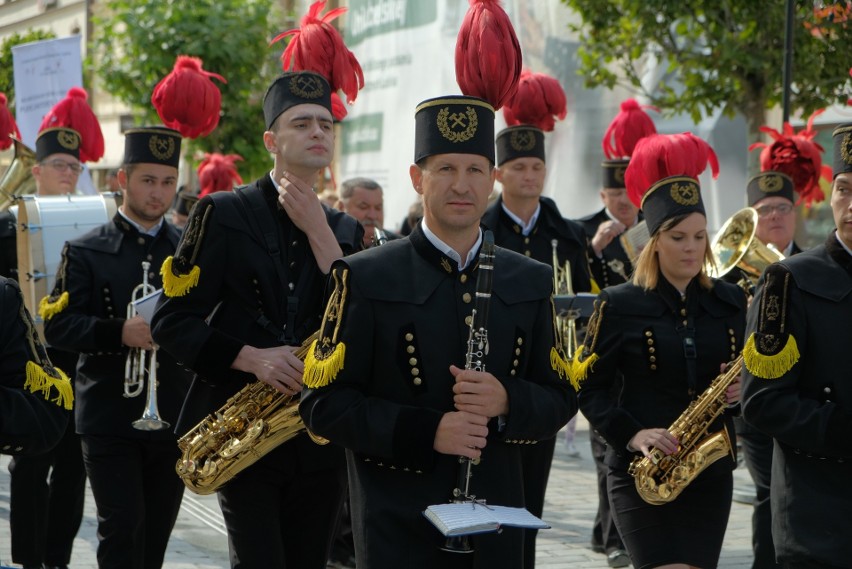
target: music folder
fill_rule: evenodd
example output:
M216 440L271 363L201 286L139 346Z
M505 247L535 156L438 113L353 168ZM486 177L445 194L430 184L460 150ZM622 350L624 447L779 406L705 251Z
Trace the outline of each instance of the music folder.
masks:
M479 501L469 501L458 503L448 503L429 506L422 514L443 534L449 537L482 533L495 532L503 526L537 529L550 529L549 525L524 508L492 505L486 505Z
M597 297L597 294L581 292L573 295L554 295L553 298L554 305L557 315L565 315L572 319L583 318L591 318L594 308L594 302Z
M159 299L163 293L163 289L159 289L151 293L132 303L138 315L142 316L146 323L150 325Z

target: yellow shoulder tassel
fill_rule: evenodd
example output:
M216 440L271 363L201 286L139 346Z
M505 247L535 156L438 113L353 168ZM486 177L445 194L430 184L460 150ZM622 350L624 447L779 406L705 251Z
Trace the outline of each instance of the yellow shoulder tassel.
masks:
M556 371L560 378L564 378L568 380L575 389L575 391L579 389L579 384L576 380L573 375L571 366L562 355L555 347L552 347L550 354L550 362L553 370Z
M587 379L589 371L599 357L597 354L593 353L584 359L582 359L582 354L585 347L581 346L577 348L574 354L571 367L574 380L579 386L579 383Z
M57 314L63 311L69 305L69 293L66 291L61 294L57 300L53 301L50 300L51 296L45 296L40 300L38 308L38 313L44 321L47 321Z
M335 345L333 351L327 355L321 355L318 359L316 356L316 347L317 341L315 340L306 354L303 378L304 383L307 387L312 388L325 387L335 380L339 372L343 369L346 347L342 342Z
M598 284L594 278L592 278L591 281L591 289L589 292L593 294L598 294L602 291L601 290Z
M758 349L755 343L755 335L753 332L745 344L743 351L743 359L746 367L754 376L765 379L776 379L781 377L791 369L799 359L800 355L795 338L790 334L786 344L781 351L773 355L762 354Z
M195 264L188 274L176 275L172 270L172 265L173 257L169 256L163 263L160 271L163 281L163 286L164 292L167 297L177 297L186 295L190 289L198 284L200 273L200 268Z
M67 375L58 368L54 368L59 375L59 378L54 377L46 372L43 368L33 361L28 361L26 368L26 379L23 387L33 393L41 392L47 400L50 396L51 388L55 388L57 392L57 396L50 401L70 411L73 407L74 398L72 385Z

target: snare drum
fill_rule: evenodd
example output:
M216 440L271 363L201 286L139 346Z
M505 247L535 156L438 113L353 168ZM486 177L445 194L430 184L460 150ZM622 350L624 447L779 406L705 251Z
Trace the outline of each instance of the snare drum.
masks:
M104 193L99 195L25 196L19 198L17 215L18 227L17 238L18 276L25 303L35 320L39 322L38 307L40 300L49 294L54 286L56 272L65 242L77 238L112 219L117 210L116 194Z

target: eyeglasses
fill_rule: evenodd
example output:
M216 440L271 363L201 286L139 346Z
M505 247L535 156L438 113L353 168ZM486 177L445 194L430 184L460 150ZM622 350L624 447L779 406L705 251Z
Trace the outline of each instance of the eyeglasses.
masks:
M792 212L793 208L793 205L788 203L784 203L776 205L765 205L755 208L759 216L763 218L771 216L775 211L780 215L786 215Z
M41 162L41 164L49 166L55 170L60 173L65 173L70 169L73 173L77 174L81 173L83 168L80 164L67 162L63 160L59 159L55 159L50 161Z

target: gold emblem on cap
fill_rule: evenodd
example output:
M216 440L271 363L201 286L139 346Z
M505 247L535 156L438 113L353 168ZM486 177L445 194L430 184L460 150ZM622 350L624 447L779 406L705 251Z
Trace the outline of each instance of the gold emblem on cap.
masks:
M761 176L758 181L759 190L765 193L773 193L779 191L783 188L783 180L781 176L773 174Z
M78 150L80 143L80 139L78 135L74 132L64 130L57 132L57 140L60 145L65 148L71 150Z
M621 167L614 168L613 176L614 180L620 183L624 183L626 168Z
M451 142L455 143L468 141L475 135L478 125L478 118L476 112L473 107L467 106L465 112L450 113L450 107L445 107L439 111L437 118L437 124L439 131L443 137Z
M528 151L533 149L537 143L534 135L531 131L520 130L511 132L510 141L511 147L516 151Z
M846 133L843 138L840 149L841 157L845 164L852 165L852 133Z
M322 97L324 93L324 89L322 81L317 77L310 75L300 75L293 78L289 81L289 90L295 95L307 99L316 99Z
M681 184L676 182L671 185L670 193L673 200L680 205L691 206L698 204L700 198L699 189L697 185L693 183L689 183Z
M149 148L154 157L160 160L167 160L171 158L175 151L175 142L173 138L156 135L152 135L149 139Z

